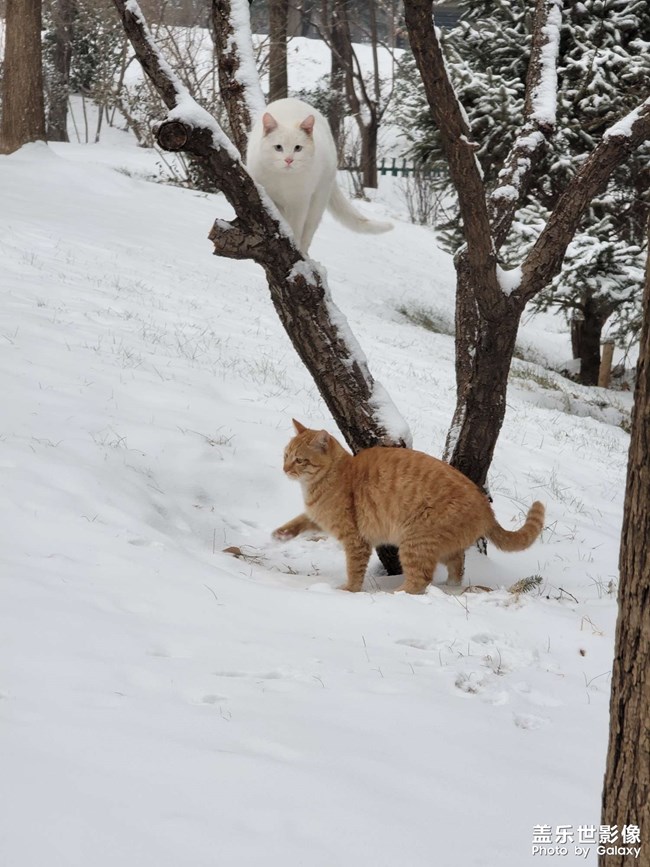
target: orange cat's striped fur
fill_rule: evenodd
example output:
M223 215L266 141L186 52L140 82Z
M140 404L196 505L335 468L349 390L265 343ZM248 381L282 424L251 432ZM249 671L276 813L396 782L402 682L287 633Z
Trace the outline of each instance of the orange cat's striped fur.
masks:
M486 537L503 551L516 551L528 548L538 537L543 526L545 511L541 502L533 502L521 529L510 532L499 525L485 494L464 475L444 462L418 451L398 448L372 447L352 456L326 431L311 430L293 420L297 434L284 450L284 472L301 483L306 512L275 530L274 536L283 540L305 531L322 529L337 538L344 546L347 564L347 583L341 588L353 592L361 590L372 548L384 544L398 546L405 580L399 589L411 593L423 593L430 582L438 561L448 566L448 584L460 584L464 572L464 550L482 537Z

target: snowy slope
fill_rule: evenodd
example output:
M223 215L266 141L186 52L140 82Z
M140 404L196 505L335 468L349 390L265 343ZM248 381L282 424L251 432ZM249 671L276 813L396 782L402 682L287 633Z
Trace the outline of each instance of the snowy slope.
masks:
M214 218L231 216L223 199L147 182L155 157L114 133L105 146L30 146L0 161L0 247L3 299L0 369L3 404L1 442L0 754L3 827L0 831L2 867L213 867L353 867L520 867L531 862L533 825L599 824L615 614L615 588L627 442L617 411L595 406L591 393L519 361L491 476L496 513L505 526L517 524L534 497L547 502L548 524L541 542L522 554L468 554L467 580L495 591L454 597L433 586L423 598L388 593L397 580L382 577L376 560L364 594L340 594L344 555L332 540L272 542L270 530L300 511L300 492L281 473L282 448L291 434L290 417L333 430L332 421L275 316L260 268L213 257L206 236ZM418 328L397 312L399 306L427 305L453 318L453 268L428 231L401 222L385 237L352 235L326 217L311 251L328 269L330 287L368 356L372 371L388 390L414 432L415 446L439 455L453 408L453 339ZM568 356L567 337L545 318L526 325L521 342L553 360ZM393 189L385 187L382 202L360 206L379 217L400 215ZM532 573L544 578L540 591L516 598L505 588ZM594 847L587 858L563 857L562 864L597 863ZM221 553L235 544L247 558Z

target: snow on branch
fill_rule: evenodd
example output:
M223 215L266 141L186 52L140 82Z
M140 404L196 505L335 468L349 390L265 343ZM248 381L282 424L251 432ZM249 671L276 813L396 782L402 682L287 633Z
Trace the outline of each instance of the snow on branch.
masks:
M527 111L532 120L541 128L554 127L556 122L557 100L557 62L559 54L560 34L562 22L562 0L537 0L533 45L533 52L531 57L532 87L527 81L527 88L529 92L530 106Z
M408 440L408 428L396 409L370 374L366 361L343 316L331 299L324 274L298 250L285 222L262 188L255 183L242 164L239 154L214 118L197 104L175 75L157 47L135 0L114 0L136 55L169 110L168 118L155 128L160 146L191 153L206 168L235 211L237 217L232 221L216 220L209 235L216 254L236 259L250 258L264 268L273 304L294 347L312 376L323 398L345 438L354 451L377 444L405 445Z
M265 111L265 102L258 77L253 48L248 0L212 0L212 34L219 60L218 69L220 94L226 108L234 141L241 154L245 153L248 133L254 120Z
M609 128L604 134L601 141L584 162L561 196L545 227L522 265L522 279L519 287L512 295L522 306L546 285L559 273L566 250L590 202L604 188L615 169L624 162L628 155L642 143L650 138L650 96L643 103Z
M202 128L210 133L215 148L226 150L231 158L238 159L238 155L230 141L214 118L197 103L163 56L156 43L136 0L114 0L117 9L137 57L169 111L168 120L175 120L191 128Z
M612 125L603 135L603 141L622 140L633 136L635 128L647 113L650 109L650 96L643 103L624 117Z
M523 128L515 140L498 178L496 186L489 198L490 221L496 250L500 248L507 238L516 210L526 194L535 165L555 127L557 95L557 63L560 33L562 0L537 0L534 23L532 48L527 77Z

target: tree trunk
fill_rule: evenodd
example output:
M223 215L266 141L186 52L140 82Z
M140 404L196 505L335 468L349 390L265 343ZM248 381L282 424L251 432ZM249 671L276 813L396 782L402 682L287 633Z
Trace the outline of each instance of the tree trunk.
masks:
M347 0L334 0L334 7L333 11L337 41L332 43L332 49L337 52L343 72L345 92L349 113L353 115L358 127L361 144L361 166L363 186L373 186L372 156L373 152L372 129L367 129L367 115L374 116L376 125L376 110L369 102L362 79L358 76L358 65L351 39L350 22ZM375 158L374 185L376 188L376 129L375 132ZM360 85L357 93L356 81Z
M577 315L571 319L571 340L573 357L580 360L580 367L579 380L582 385L593 386L598 384L601 356L600 348L602 331L606 321L612 311L610 305L604 305L592 297L588 296Z
M456 317L456 365L457 403L446 442L444 456L447 461L481 487L485 487L487 476L500 430L505 416L508 375L517 335L520 313L515 309L507 309L500 318L487 319L479 309L470 270L461 262L457 262Z
M601 336L605 320L600 315L586 315L582 323L580 338L580 383L589 386L597 385L601 358L600 350Z
M334 0L331 12L331 21L326 21L325 25L329 30L329 35L331 47L330 88L330 97L328 113L328 119L336 145L339 166L344 162L344 139L343 130L345 87L345 72L343 63L345 31L341 20L339 3ZM326 9L323 14L327 14Z
M291 0L291 4L288 4L287 17L287 37L296 37L301 35L303 15L303 6L300 0Z
M603 795L602 824L617 825L620 833L625 826L639 826L642 854L638 859L631 855L600 855L599 867L639 867L650 862L650 735L650 593L650 258L646 272L643 327L641 335L629 455L620 560L619 614L617 623L610 709L610 733Z
M379 126L375 112L371 111L368 123L359 122L359 126L361 135L361 158L362 180L364 187L375 189L378 187L377 153L378 135Z
M303 0L301 8L301 16L300 31L298 35L307 38L311 36L312 26L312 17L314 13L315 4L314 0Z
M216 220L209 236L213 242L215 254L235 259L251 259L264 267L273 303L292 343L307 367L342 433L353 451L379 444L395 446L410 444L409 427L398 422L399 416L387 393L372 377L364 357L342 314L335 306L328 291L325 275L312 260L306 260L282 230L276 210L260 197L259 189L229 146L221 129L214 119L198 107L182 84L174 78L148 30L135 0L113 0L138 59L173 116L157 127L156 136L162 149L188 152L200 159L218 183L237 216L233 221ZM386 569L399 569L395 551L380 551Z
M26 143L45 139L45 127L41 43L42 16L41 11L41 0L7 0L6 4L2 123L0 127L0 152L11 153Z
M69 82L72 47L72 30L75 11L75 0L58 0L52 7L54 28L54 49L52 57L53 76L48 88L47 138L51 141L69 141L67 129L67 119L69 95Z
M270 34L269 53L269 102L288 97L287 47L289 4L288 0L270 0L269 9L269 30Z

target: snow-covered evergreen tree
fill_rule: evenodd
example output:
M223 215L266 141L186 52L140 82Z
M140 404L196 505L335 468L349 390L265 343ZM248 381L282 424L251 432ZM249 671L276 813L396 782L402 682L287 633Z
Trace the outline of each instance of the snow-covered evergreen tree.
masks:
M537 308L559 307L572 312L572 335L575 355L581 359L581 380L589 385L597 383L601 331L609 319L613 336L625 341L637 319L636 314L641 302L643 278L643 257L641 252L650 203L650 149L647 144L631 155L610 180L607 189L593 201L580 232L569 249L563 273L535 301ZM575 172L585 152L593 149L606 129L647 94L650 81L650 8L645 0L584 0L568 8L560 70L560 103L561 131L553 145L549 188L553 198L561 192L569 176Z
M558 124L556 132L513 230L500 254L504 262L516 263L538 234L533 228L544 220L584 158L593 149L608 126L645 96L650 82L650 7L646 0L583 0L577 3L566 1L559 62ZM537 307L575 308L574 323L592 319L586 330L597 330L597 341L589 341L590 360L585 359L585 377L593 369L603 324L614 313L615 334L623 333L635 319L632 309L640 303L637 261L650 203L650 147L642 147L614 174L606 190L593 202L567 259L567 283L563 275L536 299ZM524 89L530 51L532 5L521 0L464 0L462 22L444 40L449 68L479 148L477 154L489 185L496 177L521 122ZM441 159L439 143L423 98L419 109L417 98L405 103L404 113L410 114L413 151L423 162ZM461 241L456 212L441 229L444 243L453 250ZM580 251L599 249L599 269L613 268L611 274L597 274ZM630 268L623 267L625 247ZM566 299L573 292L575 303L569 306ZM610 300L604 287L610 287L614 294Z

